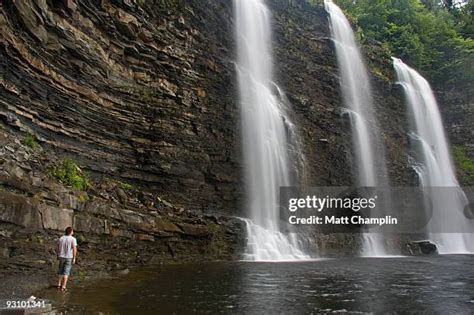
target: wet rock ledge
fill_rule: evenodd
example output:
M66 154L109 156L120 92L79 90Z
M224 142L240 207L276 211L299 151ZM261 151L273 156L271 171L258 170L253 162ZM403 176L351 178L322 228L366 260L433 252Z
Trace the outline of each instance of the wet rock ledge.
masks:
M0 276L18 277L24 275L54 275L56 260L54 249L55 241L66 226L73 226L78 243L78 262L75 272L76 278L85 278L89 275L103 274L136 266L165 263L177 261L223 260L238 259L245 243L243 223L239 219L206 214L179 207L153 194L137 190L127 184L106 178L92 181L90 187L82 191L65 186L50 174L50 169L61 161L38 144L33 148L22 143L24 135L8 132L0 127Z

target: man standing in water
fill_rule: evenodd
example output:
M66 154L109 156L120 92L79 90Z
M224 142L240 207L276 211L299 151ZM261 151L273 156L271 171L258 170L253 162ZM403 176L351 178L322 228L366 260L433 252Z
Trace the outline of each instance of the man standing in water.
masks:
M59 277L58 282L58 289L65 291L68 278L71 272L72 266L75 262L77 254L77 243L76 238L73 237L73 231L72 227L67 227L65 230L65 235L59 238L57 245L56 251L58 256L59 262L59 266L58 273Z

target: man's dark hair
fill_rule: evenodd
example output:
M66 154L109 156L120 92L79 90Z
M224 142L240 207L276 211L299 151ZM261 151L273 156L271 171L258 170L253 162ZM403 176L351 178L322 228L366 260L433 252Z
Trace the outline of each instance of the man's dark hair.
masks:
M71 234L73 230L72 227L67 227L65 230L65 235L70 235Z

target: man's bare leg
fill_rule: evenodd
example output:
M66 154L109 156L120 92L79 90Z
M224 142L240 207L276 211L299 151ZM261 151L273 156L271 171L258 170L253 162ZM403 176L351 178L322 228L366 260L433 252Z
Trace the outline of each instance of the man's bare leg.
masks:
M63 277L61 274L58 278L58 283L57 287L58 289L62 287L62 283Z
M63 280L62 287L61 286L62 290L65 290L66 289L66 285L68 280L68 276L66 275L63 276Z

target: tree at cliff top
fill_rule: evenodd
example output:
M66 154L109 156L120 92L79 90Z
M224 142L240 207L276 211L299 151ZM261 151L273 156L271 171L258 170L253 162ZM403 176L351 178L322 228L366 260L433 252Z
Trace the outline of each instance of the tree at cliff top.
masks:
M450 6L443 2L411 0L338 0L338 4L352 17L363 30L365 35L375 39L387 45L394 55L401 58L421 71L438 87L449 85L465 85L469 82L474 82L474 41L472 37L473 24L472 20L473 10L473 0L463 7Z

